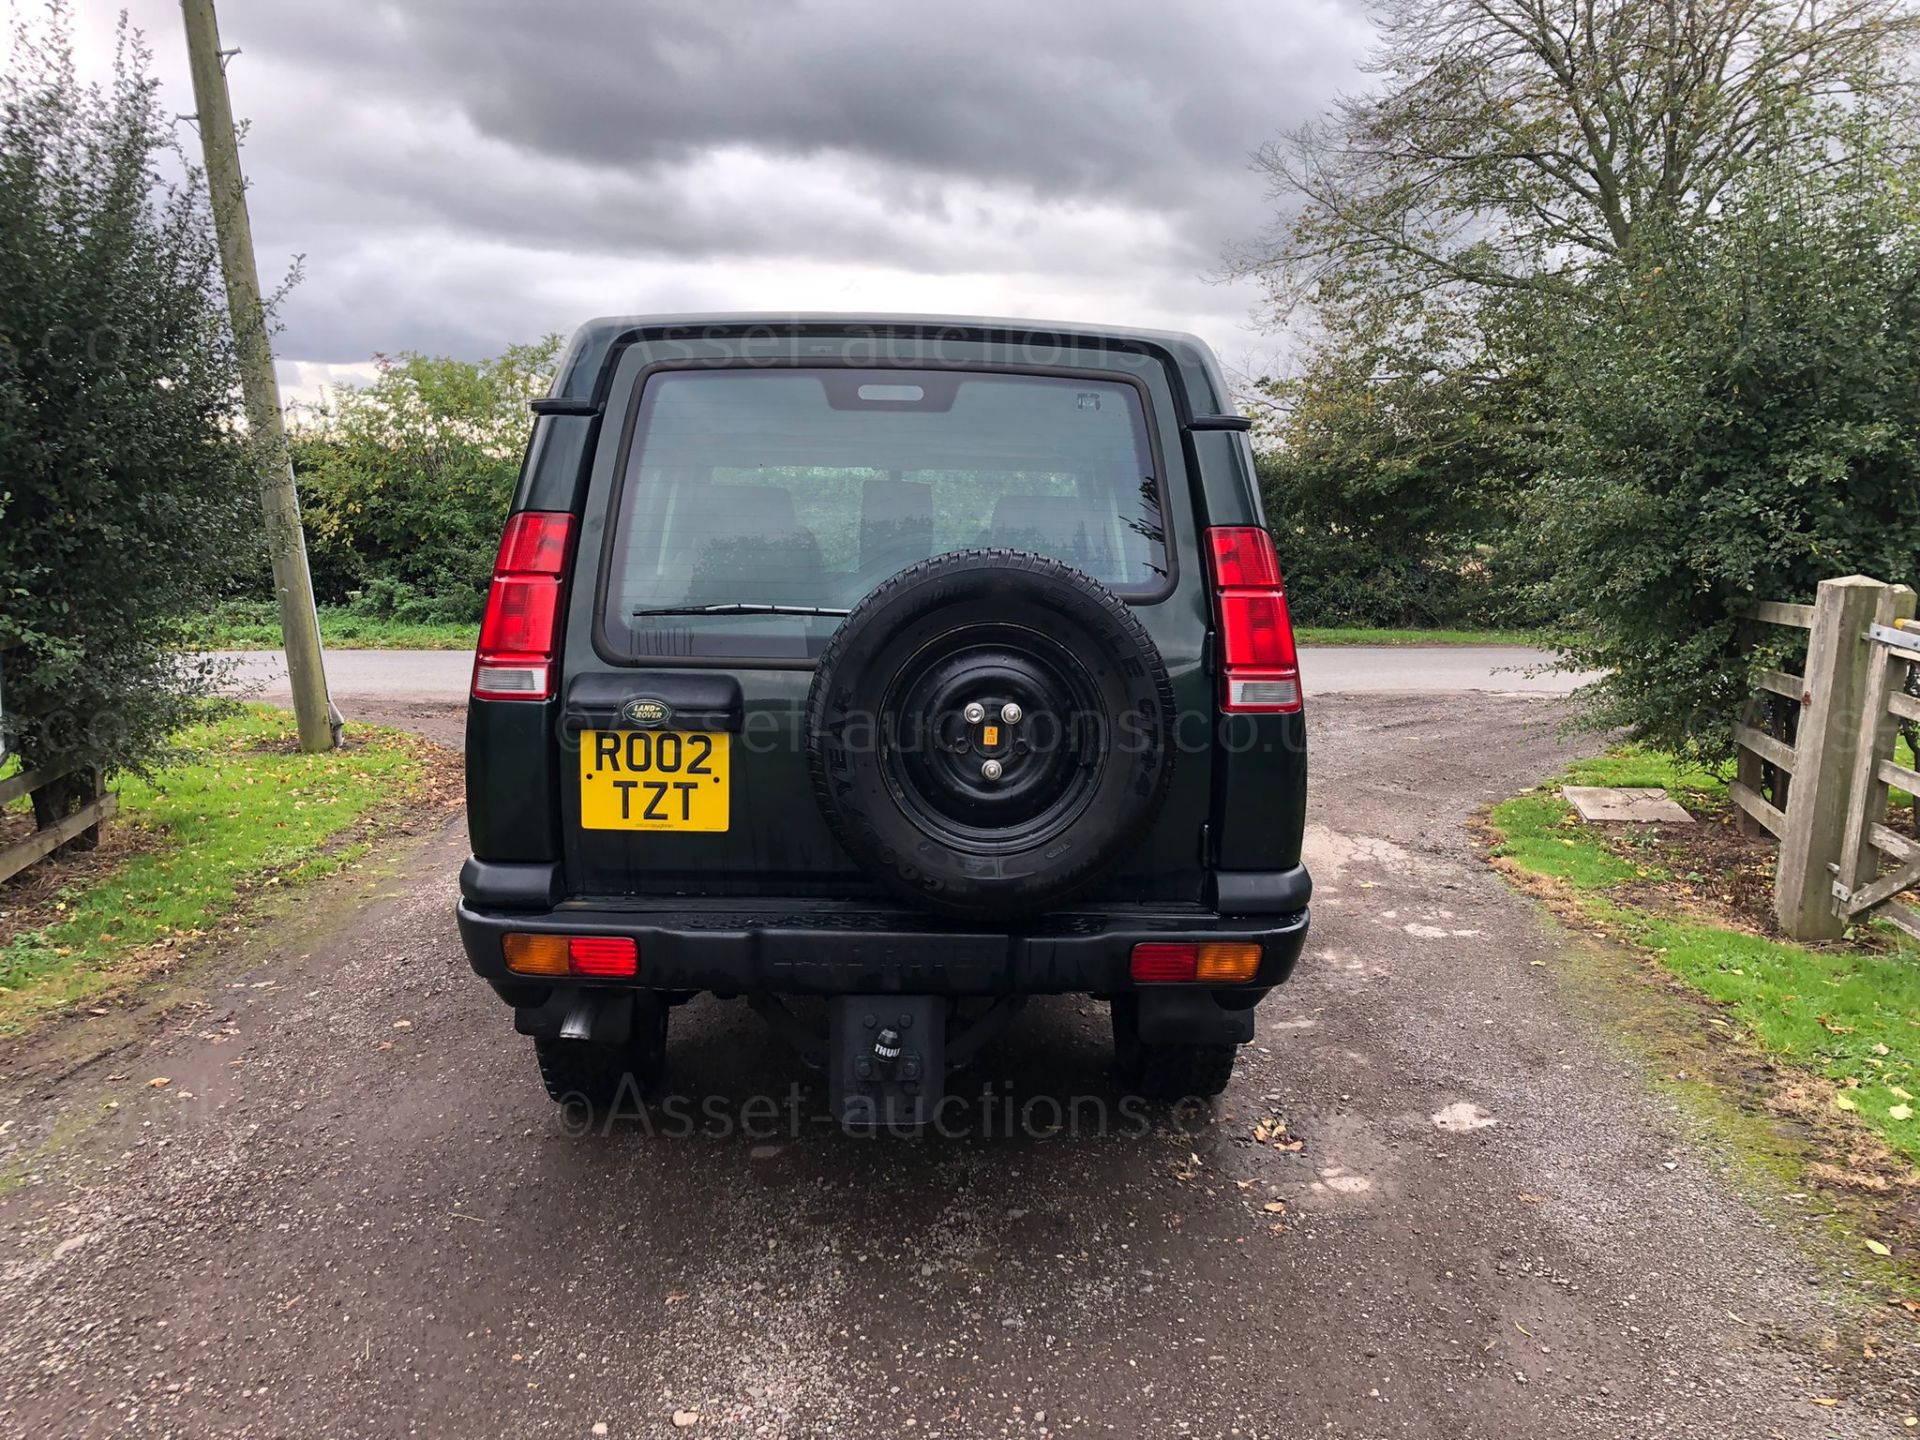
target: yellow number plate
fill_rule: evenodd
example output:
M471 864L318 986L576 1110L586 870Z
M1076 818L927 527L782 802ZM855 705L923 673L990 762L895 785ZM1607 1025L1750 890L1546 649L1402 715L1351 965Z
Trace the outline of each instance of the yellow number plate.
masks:
M635 731L587 731L581 734L581 824L584 829L613 830L723 832L730 827L730 735L721 732Z

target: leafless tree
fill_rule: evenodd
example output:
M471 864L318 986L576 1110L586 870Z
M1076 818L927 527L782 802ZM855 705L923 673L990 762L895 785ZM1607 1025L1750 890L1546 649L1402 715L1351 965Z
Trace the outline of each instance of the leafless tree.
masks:
M1235 272L1260 275L1281 312L1324 285L1360 285L1413 300L1439 290L1572 292L1597 260L1633 260L1637 237L1650 220L1689 225L1711 214L1746 161L1764 147L1792 140L1795 115L1828 104L1902 104L1906 93L1906 66L1920 23L1910 0L1373 0L1381 40L1369 66L1378 83L1340 101L1330 117L1271 142L1255 158L1284 214L1271 232L1229 258Z

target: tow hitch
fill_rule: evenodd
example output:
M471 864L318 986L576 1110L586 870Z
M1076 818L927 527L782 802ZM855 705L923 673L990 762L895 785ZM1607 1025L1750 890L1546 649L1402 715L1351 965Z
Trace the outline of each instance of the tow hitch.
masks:
M847 1128L918 1128L931 1122L943 1093L947 1061L945 1039L947 1000L932 995L835 996L829 1003L829 1034L826 1060L830 1108L836 1120Z

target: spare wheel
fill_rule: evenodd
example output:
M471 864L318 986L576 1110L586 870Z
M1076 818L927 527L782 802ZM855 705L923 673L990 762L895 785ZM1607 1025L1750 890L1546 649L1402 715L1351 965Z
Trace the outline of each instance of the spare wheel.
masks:
M911 567L883 583L853 609L822 656L807 702L807 747L817 801L843 845L864 869L902 896L943 914L980 919L1019 915L1060 903L1092 883L1146 833L1165 799L1174 759L1173 693L1164 662L1128 604L1094 579L1058 561L1022 551L984 549L951 552Z

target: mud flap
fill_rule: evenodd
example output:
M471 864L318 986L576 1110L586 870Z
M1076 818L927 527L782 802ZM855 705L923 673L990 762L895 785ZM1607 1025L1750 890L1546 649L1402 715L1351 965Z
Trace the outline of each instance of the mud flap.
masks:
M838 1122L848 1129L915 1129L931 1122L944 1091L946 1000L939 996L838 996L829 1001L829 1040L826 1059L830 1110Z

